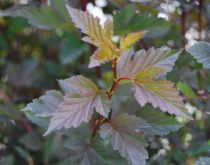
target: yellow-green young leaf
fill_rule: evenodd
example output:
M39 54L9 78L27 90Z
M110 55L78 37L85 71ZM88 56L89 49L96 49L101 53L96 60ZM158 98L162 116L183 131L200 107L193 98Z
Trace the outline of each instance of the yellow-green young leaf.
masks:
M67 6L69 12L73 22L74 22L76 27L77 27L82 30L81 31L87 35L86 37L83 37L83 41L90 43L97 47L98 49L91 58L91 61L89 67L93 67L98 66L103 63L110 60L111 59L115 58L116 55L117 57L117 49L115 45L112 41L113 33L113 23L111 20L107 20L104 25L100 25L100 19L96 17L95 19L91 14L90 15L87 11L85 12Z
M135 92L135 97L139 104L142 106L146 105L146 103L151 103L155 108L159 107L163 112L167 112L171 114L174 114L178 116L183 116L187 117L188 116L181 96L179 96L179 93L171 82L163 80L159 80L160 77L164 75L168 72L172 70L174 64L180 52L176 53L172 55L170 49L166 47L162 47L157 49L151 48L147 51L141 50L136 53L132 50L122 53L121 57L117 64L117 68L118 78L127 78L132 80L134 86Z
M131 33L121 39L120 44L120 50L123 51L124 51L130 48L139 40L145 35L145 31L141 31L143 32L139 32Z

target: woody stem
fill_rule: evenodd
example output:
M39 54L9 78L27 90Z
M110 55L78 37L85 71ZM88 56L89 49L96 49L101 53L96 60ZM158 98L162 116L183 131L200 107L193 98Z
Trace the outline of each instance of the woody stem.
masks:
M114 78L110 91L109 89L109 93L108 91L107 93L110 100L112 96L115 89L116 89L118 81L117 80L117 59L115 59L112 61L113 69ZM91 137L90 143L92 143L94 138L95 137L97 132L102 124L108 120L104 117L103 117L101 118L100 119L95 121L95 125L93 129L93 131ZM112 115L109 115L109 120L111 116ZM110 109L110 114L112 113Z

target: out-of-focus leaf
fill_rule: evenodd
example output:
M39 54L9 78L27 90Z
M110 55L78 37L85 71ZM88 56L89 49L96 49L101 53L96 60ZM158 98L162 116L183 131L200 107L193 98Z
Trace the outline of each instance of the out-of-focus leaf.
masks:
M81 42L79 38L72 35L71 36L69 35L66 41L60 44L60 51L59 58L62 64L66 65L67 64L74 62L74 60L79 58L82 54L86 48L86 46L82 43Z
M5 71L5 76L8 76L8 82L14 86L19 88L22 87L35 87L39 86L39 84L42 80L41 81L42 74L38 68L38 62L34 60L25 60L20 63L21 64L12 63L8 63L6 68Z
M138 117L140 117L146 121L146 122L151 126L144 129L145 132L150 134L159 135L164 136L162 135L167 135L168 133L178 131L182 126L176 119L157 110L149 106L145 106L145 107L140 109L138 112Z
M135 32L144 30L148 30L153 29L157 27L164 26L167 22L163 19L152 16L151 15L150 17L148 13L144 13L136 14L136 10L135 5L130 5L125 8L117 12L114 16L114 34L117 35L124 35L129 33L130 32Z
M180 91L186 96L192 98L196 98L196 95L190 86L189 86L185 83L180 81L177 83L177 87L179 90Z
M63 69L63 65L59 62L55 62L51 60L45 60L44 63L44 67L48 75L55 79L57 79L62 78L65 74L65 70Z
M38 99L34 99L32 103L27 104L26 108L23 109L23 111L29 111L33 112L36 116L43 117L47 117L52 116L54 112L58 109L59 104L61 103L63 99L63 94L62 96L61 92L54 90L48 90L45 95L42 96Z
M210 145L206 143L201 144L203 143L194 143L196 144L191 144L193 145L189 147L187 151L187 154L191 157L196 157L203 154L207 154L210 150Z
M47 128L49 124L49 118L38 117L34 114L31 112L27 112L26 110L25 114L28 119L33 123L42 128L47 129Z
M65 143L65 147L69 149L72 152L70 157L66 160L64 161L68 164L81 165L81 164L88 165L99 165L97 164L104 165L109 165L106 160L103 159L95 150L92 145L89 145L87 140L89 140L91 136L90 131L91 133L91 128L87 125L85 124L80 127L72 130L72 134L71 135Z
M8 48L8 44L5 39L3 35L2 34L1 32L0 34L0 48L3 49L7 49Z
M23 135L20 139L19 141L28 149L32 151L37 151L41 149L42 147L42 145L40 137L34 132L32 133Z
M13 155L7 155L9 156L5 156L1 157L0 162L1 165L14 165L15 164L15 160Z
M10 26L8 28L8 32L7 32L9 37L12 38L16 38L18 33L19 35L23 30L24 29L30 26L27 21L27 20L21 17L18 17L14 19L11 19Z
M49 136L49 137L45 139L43 147L43 153L45 162L49 162L49 161L54 159L55 155L59 155L57 153L59 150L64 149L60 146L62 145L60 141L62 141L60 136Z
M143 124L143 125L138 123L143 121L142 120L134 116L130 116L126 114L123 114L114 119L112 119L111 124L109 123L102 125L100 132L102 138L106 139L104 138L110 137L114 150L118 151L122 157L126 158L129 164L132 165L145 165L145 161L148 157L148 154L145 148L147 144L143 139L143 137L137 139L132 136L133 134L138 133L137 128L139 131L139 129L147 127L147 125Z
M30 3L26 5L17 5L11 8L4 11L0 11L0 16L2 16L23 17L27 19L29 23L39 28L50 29L61 28L67 30L69 30L71 26L71 20L68 14L67 10L65 6L67 1L63 0L51 0L51 6L43 4L40 6L34 3Z
M182 116L189 117L186 110L184 105L183 100L174 86L172 82L164 80L158 80L168 72L171 71L178 56L181 53L179 52L172 54L170 49L166 47L162 47L157 49L151 48L147 51L141 50L136 53L132 50L122 53L121 57L117 65L117 73L119 78L126 78L131 80L134 86L135 92L135 97L139 104L143 106L147 103L151 103L155 109L156 108L159 107L163 112L167 112L171 114L174 114L178 116Z
M98 48L94 53L92 57L90 62L89 67L94 67L104 63L113 59L118 55L116 46L115 45L112 41L113 33L113 25L112 21L108 19L103 26L100 24L100 20L98 17L94 18L93 15L89 14L88 12L84 12L70 7L68 5L68 10L71 16L73 21L78 28L84 33L89 36L83 37L83 39L82 40L91 44L92 44Z
M202 157L197 161L196 162L194 165L209 165L210 163L210 157Z
M18 146L14 146L14 148L18 154L28 162L32 162L32 158L29 152Z
M152 0L129 0L132 2L141 2L141 3L150 1Z
M210 69L210 43L203 41L199 41L198 43L191 47L188 51L199 63L203 64L203 67L207 69Z
M53 115L53 116L50 121L49 127L46 133L44 134L46 135L55 130L63 128L77 127L83 122L87 122L91 119L93 112L94 107L96 111L105 117L109 117L108 116L110 109L110 102L106 93L98 88L91 80L82 76L74 76L74 77L64 80L63 79L61 84L60 82L61 88L69 86L69 91L64 97L64 101L59 105L58 109Z
M22 115L20 111L15 108L17 107L15 107L10 104L5 105L3 104L1 105L0 103L0 115L1 117L5 117L9 119L10 120L19 120L21 119L21 115Z

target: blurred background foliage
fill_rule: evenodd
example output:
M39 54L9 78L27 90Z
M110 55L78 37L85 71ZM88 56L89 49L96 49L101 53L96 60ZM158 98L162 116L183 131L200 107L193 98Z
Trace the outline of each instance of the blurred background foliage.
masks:
M152 46L159 47L163 45L167 45L175 49L187 49L199 40L210 41L210 0L168 0L146 1L142 3L133 3L127 0L72 0L68 1L62 0L0 0L0 8L6 12L0 12L0 132L0 164L5 165L60 165L71 164L69 147L78 139L70 136L70 132L67 132L65 138L59 134L55 134L45 137L42 136L48 124L47 120L36 117L31 113L21 111L27 103L43 94L47 89L58 89L57 80L66 78L73 75L80 74L89 77L97 82L102 86L108 86L111 82L113 76L110 70L111 66L108 63L100 68L91 69L87 69L89 58L95 48L81 41L81 34L73 25L65 7L66 3L78 8L88 11L104 20L108 17L113 18L116 36L114 40L118 41L118 35L124 35L130 32L142 30L147 30L148 32L144 38L140 40L136 47L142 49L147 49ZM202 156L210 156L210 74L209 70L202 69L202 65L197 63L185 50L177 62L173 71L168 75L168 79L174 81L177 87L181 92L185 100L186 106L195 119L191 121L186 121L182 119L177 119L185 125L180 130L162 138L154 137L150 139L149 154L151 158L148 165L192 165ZM83 129L86 131L78 132L78 134L86 136L87 127ZM134 5L142 16L136 17ZM103 153L101 145L97 144L99 152ZM115 153L111 155L117 159L120 156Z

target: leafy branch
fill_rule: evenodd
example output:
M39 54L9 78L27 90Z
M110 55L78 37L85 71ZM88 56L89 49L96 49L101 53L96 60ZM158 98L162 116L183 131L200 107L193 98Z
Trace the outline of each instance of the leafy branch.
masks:
M159 131L153 131L153 126L135 114L130 114L127 112L123 112L117 115L111 115L116 110L111 108L111 103L117 88L123 84L119 83L124 80L133 87L135 99L142 108L149 102L154 108L158 108L163 111L178 116L190 118L190 116L185 108L183 100L174 86L172 82L166 80L162 80L162 77L172 70L176 60L181 52L172 52L170 48L164 46L156 49L152 47L148 50L143 49L135 52L133 48L137 41L144 37L145 31L132 32L128 34L121 36L119 47L112 41L114 28L113 21L107 19L103 26L98 18L93 16L86 11L86 12L66 6L74 24L86 35L82 40L91 44L98 48L90 58L89 68L100 66L107 62L111 62L113 70L112 70L114 77L110 89L102 89L89 79L83 76L76 76L63 80L59 80L59 84L64 94L57 91L51 91L28 105L24 110L33 112L40 116L50 116L50 121L49 126L44 135L48 135L52 132L57 131L63 128L67 129L72 127L77 128L83 123L93 121L93 126L92 131L88 145L90 147L94 142L94 140L99 130L101 137L111 139L114 150L118 150L121 156L127 159L128 163L133 165L141 163L143 165L148 157L148 153L145 149L148 143L144 139L145 134L153 134ZM38 107L40 108L44 106L47 107L45 112L35 109ZM93 117L94 110L100 115L97 118ZM164 130L164 134L169 132ZM89 151L86 147L85 152ZM51 101L54 100L52 105Z

